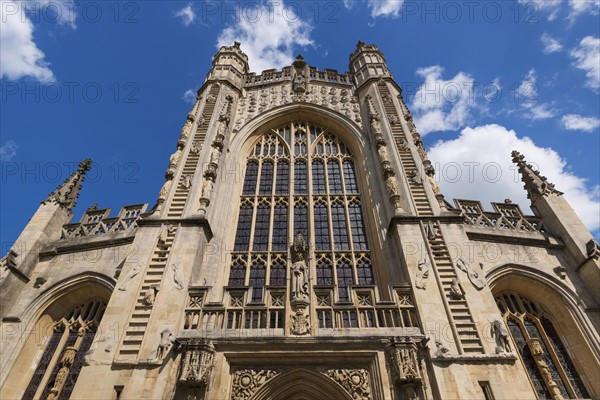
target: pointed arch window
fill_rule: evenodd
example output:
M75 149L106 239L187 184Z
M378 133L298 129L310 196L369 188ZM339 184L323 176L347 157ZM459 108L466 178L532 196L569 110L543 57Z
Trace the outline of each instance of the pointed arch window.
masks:
M51 327L52 331L41 358L23 395L22 399L44 398L69 399L83 364L85 353L89 350L106 306L105 301L98 299L92 299L72 309L59 320L54 322Z
M551 378L556 384L563 398L590 398L587 391L551 321L551 316L547 314L541 306L533 301L519 294L511 292L505 292L496 297L498 307L505 320L538 399L552 399L550 392L538 363L533 356L530 346L531 341L537 341L543 352L541 359L546 365Z
M242 273L242 269L251 268L258 257L264 261L265 269L264 281L275 286L284 285L288 275L288 246L299 231L314 252L316 280L317 285L337 287L337 296L340 301L350 301L352 285L374 285L374 280L354 161L349 150L333 132L305 121L297 121L266 132L258 139L247 159L232 255L230 286L243 286L242 280L252 272ZM242 267L238 260L242 255L247 261Z

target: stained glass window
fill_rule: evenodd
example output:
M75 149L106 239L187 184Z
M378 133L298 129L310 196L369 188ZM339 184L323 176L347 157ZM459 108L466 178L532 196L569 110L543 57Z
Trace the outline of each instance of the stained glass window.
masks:
M229 286L244 286L246 277L251 281L250 287L263 287L268 276L270 286L282 286L287 282L289 239L301 233L310 249L317 284L337 286L337 300L352 301L351 288L355 285L370 285L375 281L370 258L365 224L354 161L349 150L332 131L301 121L297 121L266 132L259 137L247 159L233 249ZM258 257L263 261L264 274L253 268ZM352 317L348 314L348 323L352 324ZM253 293L250 298L257 301ZM255 324L249 320L250 327Z
M506 321L509 330L536 394L539 399L548 399L552 398L542 374L542 370L531 353L530 343L533 339L538 342L543 352L541 358L551 378L556 384L564 398L590 398L587 391L551 321L551 318L540 305L529 299L516 293L504 293L496 297L497 304ZM568 379L563 379L564 375Z

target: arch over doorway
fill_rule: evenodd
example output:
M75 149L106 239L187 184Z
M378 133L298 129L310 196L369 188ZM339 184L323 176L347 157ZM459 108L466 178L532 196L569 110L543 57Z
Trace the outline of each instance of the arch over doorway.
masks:
M340 400L352 400L352 396L345 391L343 387L326 376L317 372L305 369L295 369L283 373L272 379L263 386L252 396L251 400L329 400L333 399Z

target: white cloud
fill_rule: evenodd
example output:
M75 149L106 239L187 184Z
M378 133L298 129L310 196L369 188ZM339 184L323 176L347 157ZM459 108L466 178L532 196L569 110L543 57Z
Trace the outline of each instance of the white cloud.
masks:
M295 14L293 8L287 8L283 2L269 3L269 7L263 4L257 7L257 14L261 18L251 19L242 17L236 25L227 27L218 35L217 46L232 45L234 41L241 42L243 51L248 55L251 70L257 72L274 68L279 69L284 66L290 65L294 58L293 52L295 48L315 44L310 37L312 27Z
M197 96L195 91L191 89L188 89L181 98L187 103L194 104Z
M563 50L563 46L560 42L560 41L552 37L547 33L543 33L541 37L541 41L543 45L544 46L543 51L545 54L549 54L562 51Z
M465 126L471 119L471 112L476 106L474 88L474 79L468 74L460 72L449 80L442 79L443 68L437 65L418 69L415 73L426 80L416 93L412 102L412 109L415 113L415 123L422 135L437 131L457 130Z
M531 19L535 19L536 14L540 11L548 14L548 20L551 21L555 20L562 4L562 0L518 0L518 2L522 7L520 11L525 14L524 18Z
M187 27L188 26L195 20L196 16L195 12L192 8L192 3L188 3L188 5L179 10L174 13L175 17L181 18L182 23Z
M587 117L575 114L567 114L569 115L564 115L561 119L562 126L568 130L579 130L587 132L591 132L599 127L600 127L600 119L593 117Z
M569 5L570 9L569 14L567 18L572 25L578 17L583 14L588 13L592 15L598 15L600 8L600 0L569 0Z
M10 140L8 140L5 144L0 147L0 161L6 162L10 162L16 155L16 151L18 147L14 141Z
M368 0L368 6L371 11L371 15L373 18L381 16L395 18L399 17L401 8L403 4L404 0Z
M28 12L35 13L43 12L43 19L49 22L55 22L61 25L66 25L73 29L76 29L76 23L77 13L75 8L76 4L74 0L32 0L34 1L21 2L21 6L28 8Z
M54 82L54 77L52 72L49 68L49 64L45 59L45 55L37 46L33 39L33 34L34 28L30 19L20 11L21 4L13 1L9 1L1 0L0 5L3 12L2 19L0 23L0 79L4 77L11 80L16 80L23 77L31 77L43 83ZM16 14L11 10L17 10Z
M550 148L538 147L529 137L519 138L515 131L494 124L464 129L457 139L437 142L428 153L437 171L436 176L447 199L456 198L480 200L485 209L491 209L489 202L501 202L507 198L520 205L525 214L531 214L529 201L517 170L511 160L511 151L516 150L525 155L527 161L538 168L544 176L560 190L578 215L591 231L596 230L600 225L600 186L589 188L586 180L573 174L565 161L557 152Z
M593 90L598 91L600 88L600 38L591 36L586 36L581 41L579 45L570 52L570 56L574 59L573 65L577 68L585 71L587 79L585 86Z
M537 74L534 68L531 68L521 82L515 93L515 102L521 105L522 111L522 116L533 121L548 119L553 117L556 115L556 111L550 103L542 103L538 101L539 88L537 81Z
M351 9L353 6L354 0L343 0L343 4L346 9Z

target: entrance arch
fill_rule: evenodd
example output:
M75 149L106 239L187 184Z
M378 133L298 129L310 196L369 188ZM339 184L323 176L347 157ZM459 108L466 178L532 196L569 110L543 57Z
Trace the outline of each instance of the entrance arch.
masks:
M283 373L270 380L255 393L250 400L329 400L333 399L348 400L353 400L351 396L337 383L326 376L317 372L305 369L295 369Z

